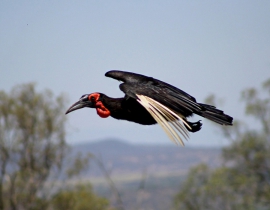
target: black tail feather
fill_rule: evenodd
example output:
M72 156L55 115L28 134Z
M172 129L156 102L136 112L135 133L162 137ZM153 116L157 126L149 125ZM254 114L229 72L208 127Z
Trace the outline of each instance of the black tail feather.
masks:
M200 102L201 107L202 105L203 110L198 113L199 115L215 122L222 125L232 125L233 119L231 116L224 114L225 113L221 110L217 109L213 106L205 104L201 104Z

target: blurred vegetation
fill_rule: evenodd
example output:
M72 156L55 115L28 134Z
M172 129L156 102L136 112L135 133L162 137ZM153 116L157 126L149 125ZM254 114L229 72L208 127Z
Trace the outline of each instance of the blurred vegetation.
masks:
M34 84L26 84L16 86L8 93L4 91L0 91L0 210L12 210L67 209L108 209L108 201L95 195L91 187L78 185L71 188L66 186L67 181L72 178L78 177L88 164L90 156L84 157L80 154L71 156L69 155L70 151L65 141L66 133L66 123L64 105L65 101L63 96L56 97L48 90L38 92Z
M93 193L91 185L77 185L77 186L70 189L66 189L59 192L52 198L52 209L67 210L87 210L91 209L98 210L108 209L109 203L107 199L98 197L98 196Z
M242 98L245 104L245 111L248 119L252 127L250 128L246 122L234 121L234 127L221 127L223 135L232 142L231 144L223 149L222 155L223 161L222 167L212 170L206 165L202 164L190 170L188 177L181 187L181 189L174 199L174 209L191 210L218 209L235 210L266 210L270 209L270 79L262 84L262 90L253 88L243 91ZM208 100L213 102L217 99L213 96L209 96Z

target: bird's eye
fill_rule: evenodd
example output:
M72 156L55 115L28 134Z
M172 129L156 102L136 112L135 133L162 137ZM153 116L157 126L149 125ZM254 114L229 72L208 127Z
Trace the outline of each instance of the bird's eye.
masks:
M95 97L93 96L91 96L90 99L91 101L95 101Z

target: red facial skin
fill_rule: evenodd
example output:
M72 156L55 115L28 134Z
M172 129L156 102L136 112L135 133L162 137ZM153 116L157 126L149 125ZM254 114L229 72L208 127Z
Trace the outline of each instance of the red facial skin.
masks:
M106 118L110 116L110 111L105 107L101 101L98 101L100 96L101 95L97 93L93 93L88 96L89 100L93 102L94 104L95 102L97 113L101 118Z

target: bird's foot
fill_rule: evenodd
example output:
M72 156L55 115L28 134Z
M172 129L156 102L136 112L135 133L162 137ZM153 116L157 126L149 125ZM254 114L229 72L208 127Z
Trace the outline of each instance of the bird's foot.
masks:
M191 129L186 125L184 124L188 131L192 132L196 132L200 130L202 125L201 121L200 123L201 120L197 121L199 122L193 122L195 123L187 121L186 120L187 124L191 127Z

